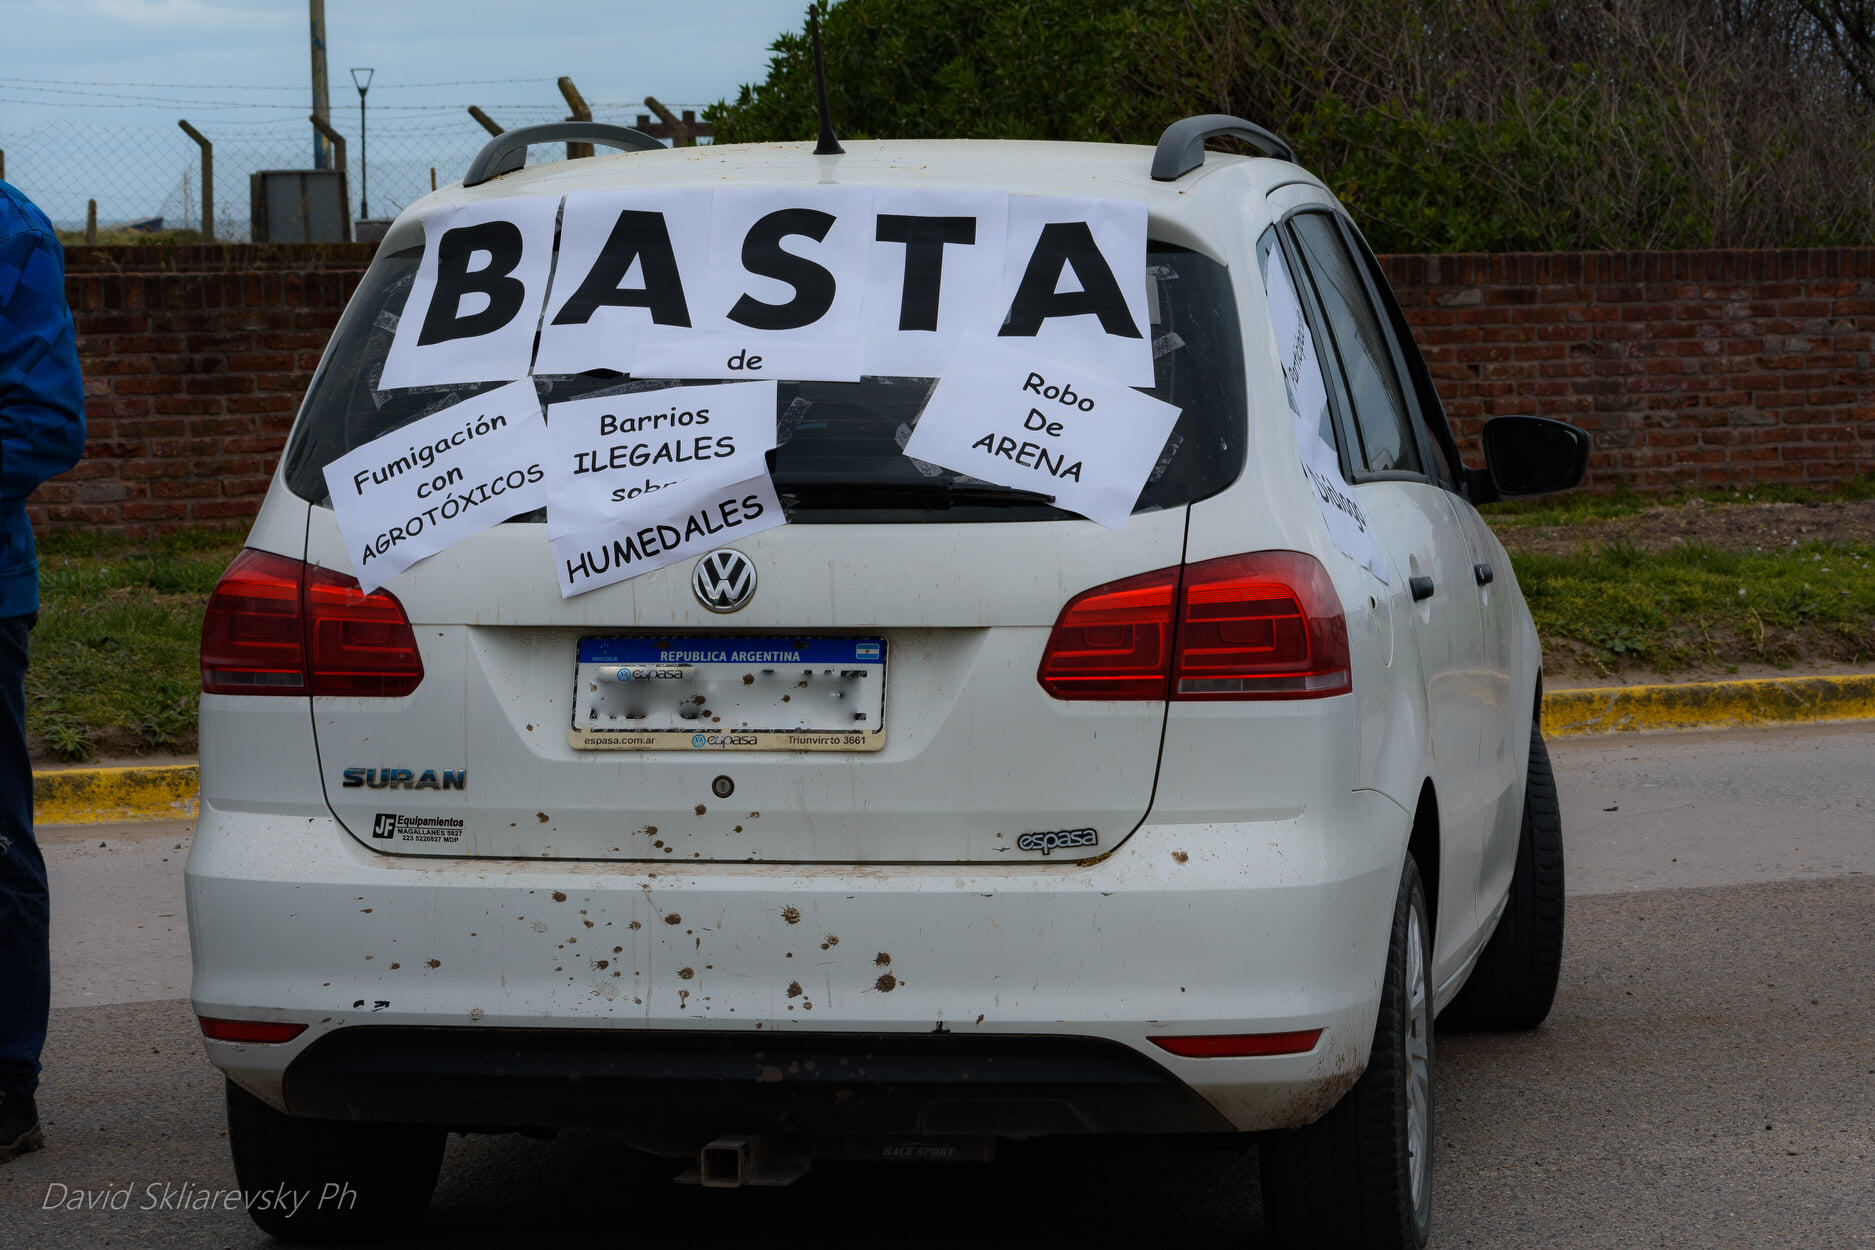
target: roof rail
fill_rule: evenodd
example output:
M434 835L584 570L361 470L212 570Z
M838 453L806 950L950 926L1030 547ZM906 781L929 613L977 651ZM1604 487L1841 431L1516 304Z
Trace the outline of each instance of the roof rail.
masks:
M1189 117L1173 123L1164 130L1156 146L1150 175L1156 181L1174 181L1204 164L1205 140L1218 136L1230 136L1247 142L1263 156L1295 163L1295 152L1285 141L1268 130L1243 119L1221 113Z
M661 150L665 144L643 132L618 125L581 121L539 124L507 130L491 139L476 155L463 179L464 187L472 187L524 166L527 147L531 144L565 141L575 141L601 145L622 150Z

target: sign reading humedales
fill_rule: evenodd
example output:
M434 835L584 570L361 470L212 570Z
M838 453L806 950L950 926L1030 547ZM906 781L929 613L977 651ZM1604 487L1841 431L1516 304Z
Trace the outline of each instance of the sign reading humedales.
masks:
M1054 496L1056 505L1117 530L1124 525L1181 411L1097 372L997 340L963 339L957 357L969 367L942 376L905 446L905 454L991 483Z
M557 578L563 599L655 570L784 523L785 517L766 469L744 481L702 486L692 483L650 497L650 504L635 509L630 519L550 540Z
M358 447L326 466L324 472L333 507L362 588L368 593L411 564L508 518L540 508L546 503L545 430L533 382L524 379L438 411Z
M936 377L963 335L976 334L1033 346L1056 359L1141 387L1154 382L1145 272L1147 214L1142 202L1016 196L989 192L809 185L577 192L567 196L550 293L547 280L559 201L550 197L512 197L426 215L425 251L383 373L384 388L522 377L537 326L536 374L609 369L642 377L855 380L861 371Z
M743 480L765 472L764 453L776 444L777 385L773 381L665 388L551 404L547 410L547 532L550 539L587 531L658 506L652 495L681 486Z

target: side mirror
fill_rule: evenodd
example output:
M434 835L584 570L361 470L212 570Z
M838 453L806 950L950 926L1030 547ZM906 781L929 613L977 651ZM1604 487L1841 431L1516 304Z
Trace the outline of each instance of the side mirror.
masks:
M1467 471L1467 482L1473 502L1483 503L1493 499L1563 491L1578 485L1585 473L1591 441L1588 433L1570 424L1546 418L1515 416L1487 420L1482 431L1482 442L1487 468Z

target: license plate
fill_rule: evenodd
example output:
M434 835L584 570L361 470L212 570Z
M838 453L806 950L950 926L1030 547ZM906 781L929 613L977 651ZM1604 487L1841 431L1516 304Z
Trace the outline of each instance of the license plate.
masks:
M586 637L579 642L570 744L578 750L733 750L874 751L884 744L885 643L877 637L739 636Z

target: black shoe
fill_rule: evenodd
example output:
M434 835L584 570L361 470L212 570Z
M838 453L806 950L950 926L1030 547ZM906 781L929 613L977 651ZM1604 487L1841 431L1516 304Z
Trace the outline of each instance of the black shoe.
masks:
M29 1097L0 1095L0 1164L5 1164L18 1156L41 1148L44 1143L43 1131L34 1100Z

